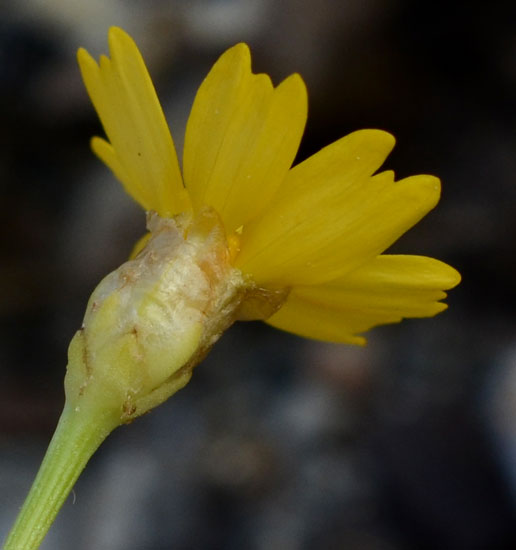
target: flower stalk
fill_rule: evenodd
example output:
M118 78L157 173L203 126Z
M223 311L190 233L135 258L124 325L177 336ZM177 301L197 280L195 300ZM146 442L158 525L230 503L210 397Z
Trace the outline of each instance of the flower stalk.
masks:
M64 409L39 471L25 502L4 546L4 550L34 550L38 548L71 490L75 482L90 458L107 436L119 423L114 415L101 408L78 409L67 404Z

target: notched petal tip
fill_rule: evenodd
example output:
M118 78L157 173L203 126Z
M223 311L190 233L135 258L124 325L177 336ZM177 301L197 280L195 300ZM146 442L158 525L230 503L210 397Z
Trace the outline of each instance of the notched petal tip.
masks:
M133 38L127 33L118 27L111 27L108 36L108 41L110 56L113 63L118 69L125 73L132 64L140 65L139 70L141 75L146 74L147 70L142 56Z
M308 93L306 85L301 76L297 73L293 73L287 77L276 87L275 92L277 95L284 94L288 97L290 97L296 108L297 112L301 113L306 124L307 114L308 116Z
M392 134L384 130L371 128L367 129L362 129L351 132L349 135L341 139L351 138L352 137L357 141L361 141L366 149L380 149L386 157L393 149L396 143L396 139Z
M118 26L114 25L109 27L108 33L108 37L112 36L117 37L115 36L125 37L129 37L130 39L130 36L125 30Z
M115 174L119 174L121 168L114 149L110 143L106 140L98 136L93 136L90 140L90 147L94 154L112 170Z
M435 286L443 290L449 290L457 286L461 282L462 278L460 273L456 269L449 265L441 261L432 258L435 266L435 271L433 275L435 279Z
M451 289L457 286L462 280L462 276L457 270L450 266L448 266L450 270L450 281L449 286L444 287L446 291L447 290Z
M435 176L423 174L406 177L395 182L394 185L399 186L403 186L403 193L407 200L412 201L414 213L418 216L411 225L415 225L414 224L436 206L440 199L441 191L441 184L440 179Z
M439 178L433 175L427 174L419 174L421 175L416 175L405 178L406 180L413 179L417 178L422 181L424 180L426 185L430 188L440 193L441 189L441 182ZM403 179L399 181L404 181Z
M278 87L287 85L287 83L292 86L294 86L302 93L307 97L308 95L306 84L302 76L298 73L292 73L283 80L278 86Z
M81 47L77 51L76 57L82 77L85 83L87 88L93 84L93 81L97 76L99 72L99 66L96 61L89 53L85 48Z
M108 41L110 52L117 49L122 48L132 48L137 50L137 47L132 37L125 31L119 27L115 26L109 27L108 36Z
M96 153L98 152L96 151L103 149L107 146L111 148L112 148L111 144L105 139L99 136L94 136L90 138L90 146L92 150Z
M217 60L204 80L218 75L219 70L230 75L234 70L235 66L241 66L244 72L251 72L251 53L249 47L246 43L242 42L227 49Z
M76 54L77 60L80 66L85 65L90 62L91 59L95 64L95 62L92 57L87 50L83 47L79 47Z
M251 53L248 44L244 42L241 42L229 48L221 55L219 59L223 59L230 56L234 56L239 59L244 60L248 60L250 66L251 62Z
M106 55L105 54L101 54L99 58L99 64L100 70L106 74L106 72L110 71L112 62L110 58Z
M435 312L429 313L428 317L432 317L448 309L448 304L444 302L435 302L434 311ZM447 297L445 294L445 298Z
M353 336L353 341L347 342L347 343L355 345L362 347L365 347L367 344L367 340L365 337L357 336Z

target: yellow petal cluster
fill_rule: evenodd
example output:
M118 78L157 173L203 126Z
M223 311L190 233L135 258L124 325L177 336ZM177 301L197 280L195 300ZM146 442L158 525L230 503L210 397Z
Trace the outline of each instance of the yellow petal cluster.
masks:
M434 176L420 175L396 181L391 171L377 172L394 145L394 137L380 130L361 130L346 136L292 168L307 118L307 93L302 79L294 73L275 88L266 74L252 74L249 48L240 43L226 51L214 65L197 93L186 128L182 174L168 126L140 52L131 37L116 26L109 31L110 58L102 56L98 64L83 48L77 54L84 81L108 138L93 137L92 149L110 168L128 192L146 211L155 211L164 219L186 214L195 217L204 209L212 208L221 218L233 267L239 270L252 287L287 297L280 309L267 319L271 325L307 337L336 342L364 344L362 333L377 325L396 322L408 317L430 317L446 308L444 291L457 285L461 277L452 267L428 257L381 254L438 203L441 183Z

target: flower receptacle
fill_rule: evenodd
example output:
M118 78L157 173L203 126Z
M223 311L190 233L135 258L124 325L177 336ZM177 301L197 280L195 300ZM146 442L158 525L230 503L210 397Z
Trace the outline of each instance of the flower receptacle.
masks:
M75 335L69 347L69 361L65 383L67 403L75 408L92 407L113 416L119 424L129 421L158 405L186 384L190 378L192 369L234 319L243 295L244 282L240 272L231 266L224 233L215 214L210 210L195 219L162 219L155 214L150 214L148 224L151 236L143 250L135 257L107 276L97 287L90 298L82 327Z

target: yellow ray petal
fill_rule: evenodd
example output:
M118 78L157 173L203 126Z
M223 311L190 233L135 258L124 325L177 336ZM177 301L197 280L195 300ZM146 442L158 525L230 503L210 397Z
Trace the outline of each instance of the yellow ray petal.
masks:
M175 214L188 208L188 199L182 183L177 157L172 139L154 88L142 58L132 38L121 29L114 27L109 30L109 42L111 59L101 55L99 66L82 47L78 52L78 61L85 84L109 140L109 144L99 138L93 141L92 145L95 152L113 171L122 182L128 193L147 210L155 210L162 216Z
M414 176L394 183L393 172L384 172L370 177L379 167L392 147L393 139L388 133L374 130L364 130L350 135L327 147L290 171L285 182L264 215L244 228L240 255L236 258L235 265L252 276L258 284L272 286L289 286L301 284L316 284L336 278L356 268L383 251L438 203L440 191L439 179L431 176Z
M185 184L197 209L204 205L212 206L219 212L229 233L259 214L269 202L293 161L301 139L307 117L307 96L305 86L299 75L292 75L274 89L268 75L252 73L249 49L245 44L238 44L224 53L211 70L197 93L186 130L183 165Z
M400 322L403 318L420 317L430 317L445 309L446 305L439 301L446 297L445 291L459 284L460 275L451 267L435 259L417 256L382 255L342 278L320 286L294 288L283 307L267 321L274 326L307 337L336 342L364 344L366 339L357 335L377 325Z
M127 185L123 182L131 181L128 175L122 166L111 144L104 139L99 137L93 137L91 140L91 147L93 151L112 171L117 179L124 184L124 187L129 194L141 205L145 208L145 205L150 203L152 198L149 189L144 186L138 186L136 183L132 185Z

